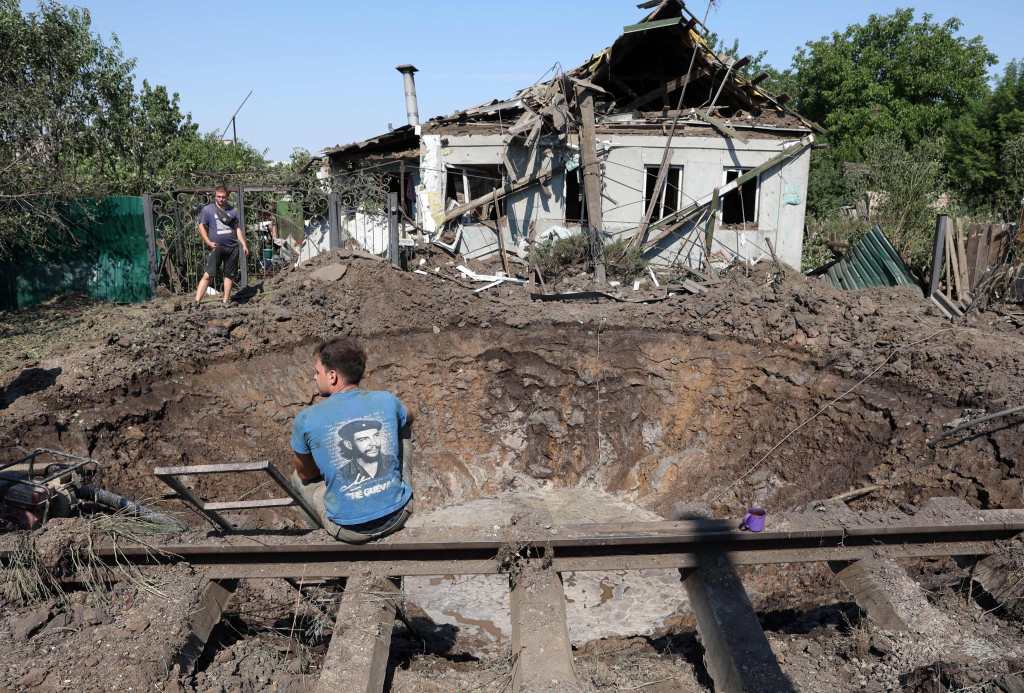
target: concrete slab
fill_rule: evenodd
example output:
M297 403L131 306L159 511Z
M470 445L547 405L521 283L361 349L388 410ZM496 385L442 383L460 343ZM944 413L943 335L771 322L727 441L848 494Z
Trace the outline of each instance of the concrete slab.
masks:
M788 678L783 673L767 640L740 579L727 556L720 553L702 554L700 567L680 571L694 613L697 619L698 630L705 650L705 663L717 690L732 693L790 692L795 690Z
M321 669L321 675L315 689L316 693L335 693L342 691L357 693L381 693L384 687L391 637L400 593L397 586L388 578L372 575L364 575L349 579L337 613L333 635Z
M515 661L512 685L513 693L546 693L551 690L569 693L581 691L572 662L572 652L566 620L565 598L559 576L552 569L539 566L541 559L524 562L519 571L510 576L511 583L512 653Z
M310 278L317 281L330 282L338 281L345 276L348 266L340 263L332 263L316 270L310 273Z
M575 644L607 637L655 634L671 616L686 608L687 598L675 569L654 569L637 571L612 571L607 573L567 572L562 575L570 639ZM544 488L473 501L411 517L408 527L509 526L516 513L530 515L544 513L557 525L587 522L654 521L662 518L607 493L585 489L548 489ZM405 588L409 599L425 611L436 623L456 626L461 647L477 653L507 642L511 635L510 598L505 575L486 576L406 577Z
M186 642L176 655L175 661L184 675L190 673L204 650L211 633L221 619L228 602L238 586L238 580L209 580L204 586L197 608L190 618Z

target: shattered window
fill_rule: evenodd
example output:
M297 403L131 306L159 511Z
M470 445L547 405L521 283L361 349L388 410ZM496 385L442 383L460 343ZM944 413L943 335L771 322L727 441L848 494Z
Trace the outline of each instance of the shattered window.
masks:
M651 216L651 222L657 221L679 210L682 197L683 166L670 166L667 175L666 181L660 193L658 202ZM640 215L645 214L650 205L656 185L660 166L646 166L645 170L644 207Z
M583 198L583 190L580 178L580 169L577 168L571 171L567 171L565 175L565 223L582 223L586 218L585 209Z
M727 225L733 224L738 225L757 224L757 210L759 179L756 175L734 190L722 196L721 202L722 224ZM726 169L724 182L727 184L735 180L751 169Z
M470 166L447 167L446 200L453 200L460 205L486 195L504 184L506 172L504 165L474 165ZM505 200L501 197L496 204L488 203L466 214L464 222L495 220L505 215Z

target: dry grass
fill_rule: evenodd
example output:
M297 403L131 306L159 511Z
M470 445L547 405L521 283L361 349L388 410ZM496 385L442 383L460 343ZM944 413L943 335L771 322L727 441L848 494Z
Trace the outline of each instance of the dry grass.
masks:
M3 571L2 583L0 590L7 601L18 604L33 604L65 596L60 581L42 559L32 535L26 535L19 538L8 565Z
M27 532L19 538L15 551L3 573L0 588L5 599L14 603L31 604L54 599L64 601L67 596L64 586L70 582L78 583L104 603L108 603L110 598L108 587L112 582L126 582L139 590L161 598L166 596L155 587L156 582L120 553L120 547L127 545L142 545L155 555L161 551L149 543L153 535L168 531L166 527L127 513L116 513L108 515L98 515L84 520L85 525L82 531L69 536L66 548L57 556L42 556L38 542L39 535ZM100 544L113 548L113 559L101 557L97 551Z

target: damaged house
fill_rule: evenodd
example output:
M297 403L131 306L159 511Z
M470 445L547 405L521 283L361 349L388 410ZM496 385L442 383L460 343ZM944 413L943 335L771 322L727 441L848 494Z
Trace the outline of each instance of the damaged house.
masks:
M472 260L503 251L522 258L532 242L577 233L590 234L597 273L601 277L601 247L620 239L642 249L651 265L701 268L709 256L713 265L776 255L790 266L800 266L810 154L816 126L758 87L765 75L748 78L741 73L748 60L715 54L705 39L708 30L677 0L663 0L639 23L626 27L615 43L574 69L524 89L507 101L495 101L420 123L417 111L413 65L398 66L405 79L408 124L373 138L325 150L335 175L368 168L389 173L405 219L424 237ZM350 214L341 230L377 253L385 249L388 235L369 231Z

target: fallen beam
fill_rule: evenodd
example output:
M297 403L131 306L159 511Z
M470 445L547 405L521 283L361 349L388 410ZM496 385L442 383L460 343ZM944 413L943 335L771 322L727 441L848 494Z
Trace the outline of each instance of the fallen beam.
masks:
M861 559L851 563L831 562L830 566L834 574L851 594L856 602L878 626L886 630L897 632L908 632L912 630L910 625L911 611L929 612L930 607L921 589L900 566L890 559ZM907 595L913 595L912 599L906 599Z
M573 666L566 614L565 598L560 577L553 569L537 566L538 561L524 561L519 572L511 576L510 604L511 608L512 650L514 660L512 685L513 693L545 693L549 691L581 691Z
M211 579L205 583L196 609L190 617L186 641L173 660L178 665L182 674L190 674L205 648L210 635L213 630L220 621L226 605L237 588L239 582L235 579Z
M728 557L720 553L700 553L697 567L680 572L697 623L697 627L705 652L705 664L717 690L738 693L784 692L793 690L791 683L781 670L761 627L745 589Z
M550 165L546 165L538 171L522 178L511 181L507 181L500 187L482 196L469 201L450 210L437 220L439 226L443 225L458 218L467 213L490 203L496 203L499 199L520 191L551 177L552 169Z
M681 89L691 81L708 75L709 73L706 68L694 65L694 74L681 76L677 78L673 79L658 87L649 91L635 99L623 108L624 111L632 111L648 103L657 98Z
M384 689L391 638L400 593L398 587L390 579L371 574L364 574L348 580L336 617L334 630L328 650L322 665L320 678L315 689L316 693L337 693L341 691L356 693L381 693Z

